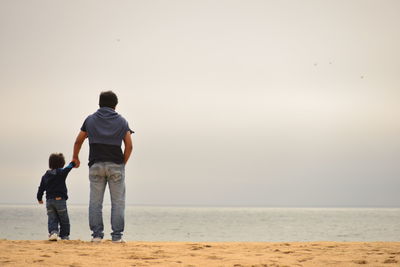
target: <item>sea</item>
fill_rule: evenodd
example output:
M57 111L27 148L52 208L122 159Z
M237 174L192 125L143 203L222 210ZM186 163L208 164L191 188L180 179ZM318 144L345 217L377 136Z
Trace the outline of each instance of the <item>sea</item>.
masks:
M142 206L126 206L124 240L129 241L175 241L198 242L293 242L316 241L400 241L400 208L283 208L261 207L184 207ZM1 204L0 209L0 239L19 240L43 240L47 238L47 217L44 205L10 205ZM88 207L84 205L69 205L68 209L71 226L71 239L87 241L91 239L88 221ZM110 221L110 206L104 206L103 211L105 230L105 238L109 239L111 230Z

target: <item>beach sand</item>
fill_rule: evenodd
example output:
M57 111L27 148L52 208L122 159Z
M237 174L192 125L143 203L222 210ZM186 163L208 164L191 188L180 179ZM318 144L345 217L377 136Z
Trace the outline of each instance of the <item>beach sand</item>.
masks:
M364 266L400 266L400 242L307 242L273 243L265 242L261 243L233 242L203 242L199 243L181 242L129 242L121 244L116 244L106 240L100 244L77 240L52 242L48 241L22 241L0 240L0 266L63 266L74 267L97 266L228 266L236 267L247 266Z

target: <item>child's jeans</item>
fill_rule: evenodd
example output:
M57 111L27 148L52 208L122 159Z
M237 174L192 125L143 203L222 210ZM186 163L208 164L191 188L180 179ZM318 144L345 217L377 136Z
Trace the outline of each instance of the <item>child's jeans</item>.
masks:
M70 233L70 224L66 204L66 200L62 199L61 200L51 199L47 199L46 204L48 219L48 228L49 234L57 233L62 239L69 237ZM60 230L58 229L60 225Z

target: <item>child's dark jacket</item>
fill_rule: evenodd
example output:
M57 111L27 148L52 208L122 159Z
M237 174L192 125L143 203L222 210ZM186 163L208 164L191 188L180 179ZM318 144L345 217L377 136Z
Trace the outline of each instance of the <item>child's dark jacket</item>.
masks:
M38 201L42 201L43 194L46 190L46 199L53 199L57 197L61 197L63 199L67 200L68 198L66 183L65 182L68 174L75 165L72 161L68 166L62 169L62 168L52 170L48 170L43 176L37 193L37 197Z

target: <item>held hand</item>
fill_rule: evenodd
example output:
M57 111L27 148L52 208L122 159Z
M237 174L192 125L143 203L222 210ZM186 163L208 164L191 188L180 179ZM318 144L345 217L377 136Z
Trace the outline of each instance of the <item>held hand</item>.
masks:
M72 162L76 163L75 164L74 168L79 168L80 164L80 162L79 158L74 158L73 157Z
M37 202L40 204L43 204L43 201L41 200Z

